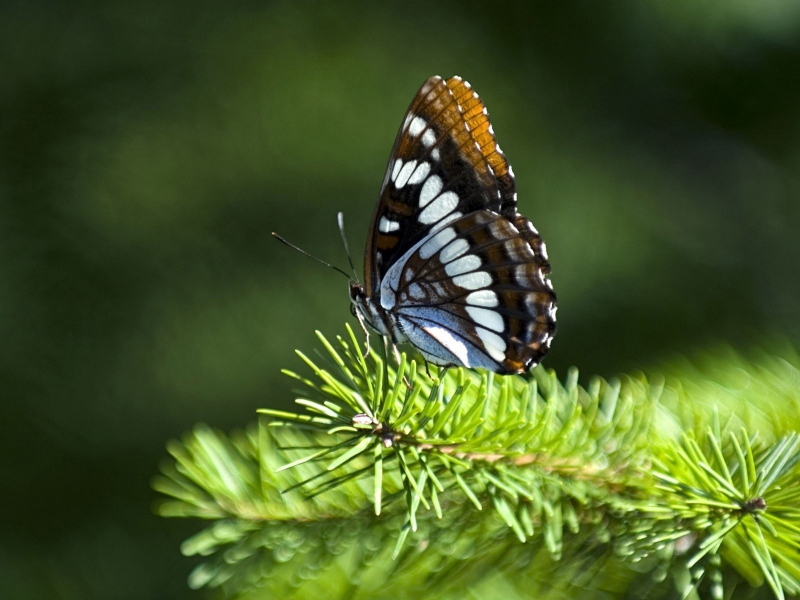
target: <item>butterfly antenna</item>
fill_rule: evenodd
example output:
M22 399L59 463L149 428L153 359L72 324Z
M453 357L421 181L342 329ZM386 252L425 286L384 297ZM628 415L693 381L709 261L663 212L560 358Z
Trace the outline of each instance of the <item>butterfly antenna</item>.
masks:
M358 282L358 276L350 253L349 246L346 235L344 227L343 212L338 212L337 218L339 230L347 256L349 264L354 275L355 281Z
M314 260L328 267L329 267L342 274L349 280L351 279L349 275L344 271L335 266L324 261L312 255L293 244L274 232L272 232L272 236L282 243L289 247Z

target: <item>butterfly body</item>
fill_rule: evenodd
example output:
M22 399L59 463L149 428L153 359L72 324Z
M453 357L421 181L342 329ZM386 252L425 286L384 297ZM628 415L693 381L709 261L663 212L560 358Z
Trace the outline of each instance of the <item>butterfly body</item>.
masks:
M365 284L351 283L350 296L353 307L370 328L391 339L394 344L409 342L434 364L485 368L500 373L521 373L533 368L547 351L555 331L556 298L547 276L550 269L543 241L529 220L517 213L514 174L496 142L485 107L468 83L455 76L447 80L435 76L425 82L410 106L394 145L370 229L365 257Z

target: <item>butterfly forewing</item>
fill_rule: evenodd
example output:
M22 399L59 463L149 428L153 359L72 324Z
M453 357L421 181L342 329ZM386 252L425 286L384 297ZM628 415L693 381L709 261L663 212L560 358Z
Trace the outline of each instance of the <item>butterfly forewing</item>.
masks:
M524 372L536 364L547 351L555 330L555 295L546 277L550 269L543 241L531 223L517 212L515 184L512 169L498 146L483 103L468 83L457 77L445 80L434 76L423 84L410 106L397 135L370 228L365 257L365 293L372 324L379 319L378 329L399 341L410 341L431 362L487 368L500 373Z
M383 275L406 250L433 230L443 225L442 221L483 209L489 209L512 216L515 212L516 193L512 172L494 137L484 105L468 83L457 77L446 80L433 76L423 84L409 108L398 133L389 162L369 234L365 262L365 276L367 289L375 293Z

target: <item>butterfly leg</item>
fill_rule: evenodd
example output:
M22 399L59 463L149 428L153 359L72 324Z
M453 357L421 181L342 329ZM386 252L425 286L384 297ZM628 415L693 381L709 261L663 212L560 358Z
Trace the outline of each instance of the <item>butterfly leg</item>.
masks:
M370 353L370 335L368 331L364 327L365 339L366 337L365 346L365 350L362 356L366 360Z
M391 347L392 345L392 351L397 364L399 366L401 362L401 357L398 349L396 344L392 342Z
M392 342L391 344L394 357L399 367L401 361L401 357L398 349L396 344ZM412 385L408 379L404 374L403 380L408 389L412 389Z
M353 313L356 317L363 332L364 332L366 341L365 344L365 350L362 355L365 360L369 356L370 352L370 335L368 330L364 322L364 318L359 310L354 310Z
M433 382L439 381L442 382L447 373L447 370L454 365L450 364L451 365L438 366L438 376L435 378L430 372L429 367L429 363L426 359L425 364L426 375Z

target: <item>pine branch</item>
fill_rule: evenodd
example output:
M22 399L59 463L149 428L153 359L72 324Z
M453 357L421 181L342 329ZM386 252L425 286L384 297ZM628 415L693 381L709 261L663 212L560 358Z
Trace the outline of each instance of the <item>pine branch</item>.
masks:
M606 561L640 562L661 573L670 571L684 598L704 586L721 594L724 569L732 568L755 587L765 583L777 599L800 591L800 492L800 438L777 419L759 440L728 412L721 426L719 409L706 409L701 393L686 394L686 388L702 383L639 375L610 382L594 377L586 387L578 386L578 372L572 369L563 384L539 366L530 377L497 377L459 368L427 375L404 355L395 369L373 354L365 360L349 327L348 338L333 343L318 335L326 351L316 362L297 352L313 374L312 379L287 371L302 386L297 392L301 413L263 409L264 417L257 425L228 437L201 425L182 442L168 446L176 465L165 465L154 487L171 498L158 509L163 516L194 516L218 521L183 544L183 553L210 557L193 572L191 586L224 586L235 593L265 585L284 596L296 590L306 593L335 572L343 594L366 593L391 583L394 596L412 595L421 584L445 594L451 585L479 584L487 573L519 573L545 548L557 569L569 569L571 582L587 578L579 566ZM761 393L770 386L787 391L779 399L791 406L798 398L776 373L750 363L746 372ZM774 360L789 375L799 373L795 364ZM691 430L678 436L683 421Z

